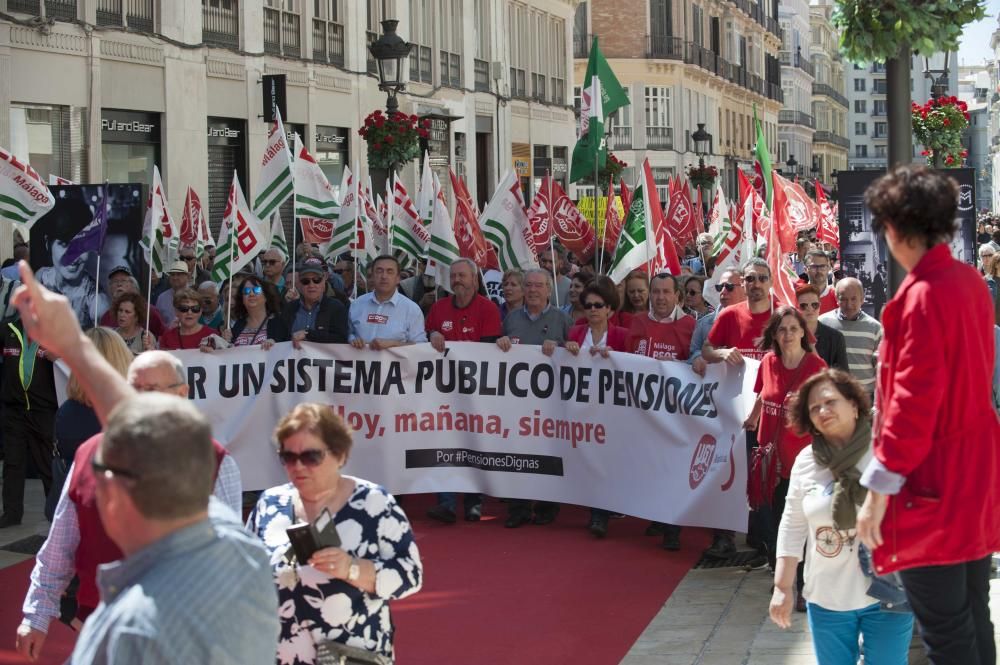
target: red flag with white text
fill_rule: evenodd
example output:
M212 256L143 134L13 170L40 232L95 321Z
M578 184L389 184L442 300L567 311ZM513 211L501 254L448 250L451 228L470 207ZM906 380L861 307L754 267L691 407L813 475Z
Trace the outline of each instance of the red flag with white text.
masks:
M817 229L817 241L828 243L840 251L839 223L833 208L826 196L822 183L816 181L816 202L821 212Z

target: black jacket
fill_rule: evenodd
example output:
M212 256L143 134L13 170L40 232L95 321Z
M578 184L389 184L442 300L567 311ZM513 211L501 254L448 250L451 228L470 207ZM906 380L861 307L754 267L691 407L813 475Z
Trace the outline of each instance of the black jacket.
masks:
M326 343L348 343L348 315L346 307L337 299L325 296L319 303L319 309L314 321L314 326L307 332L306 340L311 342ZM297 300L286 304L283 308L280 317L288 331L292 331L295 318L300 306L301 301Z
M271 316L267 321L267 338L279 342L283 342L290 341L291 337L289 328L280 316ZM233 322L231 328L232 338L234 341L245 328L247 320L244 318Z
M839 369L848 372L848 366L846 346L846 341L842 333L838 330L819 322L817 326L815 352L827 363L828 367Z

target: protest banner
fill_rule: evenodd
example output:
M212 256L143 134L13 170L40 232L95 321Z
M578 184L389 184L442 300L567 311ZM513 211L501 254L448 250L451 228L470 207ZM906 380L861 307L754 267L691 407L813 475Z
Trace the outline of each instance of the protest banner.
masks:
M300 352L284 342L265 352L259 347L239 347L207 354L194 351L176 352L187 367L191 396L212 422L214 435L237 459L245 489L258 489L288 482L277 458L271 435L279 418L299 402L314 401L331 405L355 430L354 445L344 472L380 483L394 493L483 492L493 496L548 500L597 507L673 524L744 530L747 522L745 440L741 425L751 406L757 363L748 360L741 369L712 364L703 379L682 362L661 362L632 354L614 353L607 359L585 353L575 358L561 348L549 359L536 346L517 346L506 354L491 344L453 343L443 355L427 344L376 352L343 345L304 344Z

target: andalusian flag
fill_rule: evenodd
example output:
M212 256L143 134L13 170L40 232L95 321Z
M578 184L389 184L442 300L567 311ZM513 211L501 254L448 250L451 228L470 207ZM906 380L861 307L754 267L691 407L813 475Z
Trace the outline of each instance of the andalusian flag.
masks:
M296 158L292 170L294 185L294 215L298 217L335 221L339 218L340 207L332 187L313 156L306 150L297 134L294 140ZM345 173L350 171L345 168Z
M235 170L228 199L219 239L212 275L213 281L219 282L230 278L251 262L267 245L269 238L269 230L267 224L263 222L249 209Z
M286 259L289 255L282 221L278 210L275 210L271 218L270 233L270 241L268 249L278 249Z
M513 170L508 170L507 174L498 186L492 198L481 215L480 222L484 237L495 246L499 264L501 270L538 268L538 264L533 247L533 240L519 179Z
M280 114L276 109L274 122L270 130L266 149L262 159L262 169L258 186L259 192L254 202L254 214L260 219L268 219L271 215L293 192L292 159Z
M628 104L629 100L626 92L613 73L607 61L600 52L596 35L593 40L581 95L580 123L578 141L573 151L570 182L575 182L606 166L607 152L604 136L604 119L618 109Z
M403 183L396 176L393 186L387 217L388 223L392 224L390 233L391 243L390 250L401 252L419 261L425 254L430 236L428 229L424 225Z
M148 200L142 236L140 243L145 251L145 255L148 265L156 272L162 274L166 263L179 246L179 229L172 218L166 200L158 167L154 164L153 181Z
M54 207L55 199L42 179L29 165L21 161L0 147L0 219L12 222L23 238L27 241L29 228L42 216Z
M633 270L644 266L657 257L657 250L653 240L654 236L653 227L655 211L650 200L650 188L655 192L655 184L647 160L644 164L641 178L632 192L631 201L608 275L615 283L619 283Z
M753 113L756 136L754 169L755 175L754 186L770 211L773 202L772 171L770 153L754 104Z
M429 156L429 152L425 151L423 161L420 185L417 197L416 205L418 214L424 226L430 226L436 198L436 191L434 186L433 173L430 167Z
M453 262L462 257L454 231L446 200L439 181L436 175L432 174L432 184L434 195L434 208L431 217L431 223L428 229L430 235L427 247L428 262L424 273L432 277L437 285L451 292L450 279L450 267Z

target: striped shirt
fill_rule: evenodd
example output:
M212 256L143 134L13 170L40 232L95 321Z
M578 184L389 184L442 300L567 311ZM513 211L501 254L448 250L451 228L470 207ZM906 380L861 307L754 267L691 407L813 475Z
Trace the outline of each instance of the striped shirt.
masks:
M142 663L147 664L211 663L215 665L274 664L279 630L277 596L266 551L257 538L243 530L226 508L213 499L210 505L208 518L165 536L124 559L100 566L98 573L102 602L87 620L69 663L78 664Z
M841 332L845 338L849 373L868 391L870 395L874 393L876 380L877 352L883 336L882 326L879 321L862 311L853 319L846 319L839 308L820 316L820 322Z

